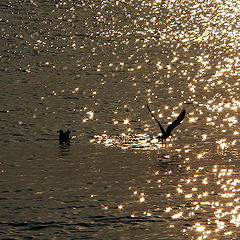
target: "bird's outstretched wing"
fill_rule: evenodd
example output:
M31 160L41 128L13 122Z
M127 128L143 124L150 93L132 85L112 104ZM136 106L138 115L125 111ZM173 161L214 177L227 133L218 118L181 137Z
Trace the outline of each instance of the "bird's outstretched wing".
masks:
M69 139L70 133L71 133L69 129L63 134L65 134L65 138L68 139Z
M158 124L163 135L165 132L165 131L162 125L161 124L151 111L149 105L147 105L147 108L151 115L155 120Z
M174 128L178 126L184 118L186 113L185 109L183 109L179 115L176 120L175 120L167 127L166 132L168 134L170 134Z
M70 133L71 133L69 129L65 132L65 134L70 135Z

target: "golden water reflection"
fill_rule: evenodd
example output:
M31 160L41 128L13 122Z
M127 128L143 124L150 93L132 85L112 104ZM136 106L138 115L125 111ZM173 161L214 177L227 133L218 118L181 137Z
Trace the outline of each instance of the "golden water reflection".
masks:
M147 134L123 134L110 136L106 134L95 136L91 141L94 143L98 143L113 147L119 147L123 149L145 150L155 152L154 159L160 170L155 170L146 179L146 183L129 187L133 200L120 204L117 209L124 209L131 212L131 205L139 204L139 210L135 210L130 213L132 218L144 217L157 221L160 219L169 223L169 228L178 228L189 239L199 240L202 239L236 239L238 233L235 229L240 226L240 206L239 202L240 180L239 172L236 168L239 154L237 151L238 138L238 134L236 130L233 134L224 138L216 138L214 143L212 134L203 134L198 144L206 144L203 151L194 149L198 146L194 142L186 144L183 140L182 147L176 147L177 139L168 146L163 146L157 142L155 138ZM208 138L211 138L211 145L208 144ZM233 162L233 165L228 165L229 162Z
M194 239L198 240L203 239L225 239L220 236L231 236L235 239L237 235L235 228L240 226L240 206L239 202L240 180L238 171L218 165L200 167L196 170L187 165L179 165L180 169L182 168L187 176L179 179L175 193L173 192L165 194L165 197L161 196L159 202L166 201L166 206L164 212L159 215L156 214L156 209L150 210L153 206L149 209L144 211L154 218L159 218L169 216L173 220L169 220L169 227L175 226L181 229L182 233L189 237L188 239ZM169 175L169 179L158 179L148 180L149 185L157 191L157 188L163 188L167 181L169 181L174 174L174 172L170 170L166 170L164 175ZM146 193L142 193L142 195L147 195L147 198L144 197L144 201L151 201L151 190L146 190ZM152 176L158 176L161 178L160 172L154 172ZM132 194L140 196L139 191L135 189ZM152 192L152 195L157 194ZM178 161L182 159L179 157Z
M152 150L157 149L164 146L157 138L151 137L147 134L127 134L123 133L119 135L109 135L105 134L99 135L95 135L93 139L90 140L90 142L95 143L102 144L106 146L107 147L119 147L122 149L137 149ZM170 146L173 144L167 144Z
M53 119L45 125L53 126L57 119L63 126L67 123L82 134L76 138L76 142L85 134L95 136L89 141L107 147L115 147L126 150L141 150L144 157L149 161L147 166L152 170L151 174L146 173L146 182L140 182L128 188L133 201L113 204L117 211L129 210L131 217L143 216L166 221L171 229L176 226L191 239L221 239L225 236L231 238L236 236L240 221L238 159L239 161L239 111L240 107L239 90L239 1L234 0L192 1L129 0L111 1L66 1L62 0L47 7L50 11L44 12L46 1L31 1L31 11L27 11L29 3L22 1L22 12L13 4L6 7L13 10L12 14L6 14L1 18L3 36L9 43L3 53L3 58L6 63L14 62L13 66L7 66L3 73L15 73L27 74L22 81L15 77L17 84L14 88L11 82L8 92L18 91L24 109L28 110L26 114L20 114L6 101L6 113L16 114L7 117L6 122L15 118L23 135L29 136L30 126L39 126L48 119ZM145 107L147 103L151 103L156 115L165 126L174 120L182 107L186 108L187 117L164 147L155 137L160 133L157 124L153 122ZM49 128L34 129L34 136L43 131L49 133ZM20 12L30 13L27 25ZM31 96L33 106L28 106L26 97ZM24 94L18 90L29 84ZM107 211L112 208L105 203L103 209ZM131 204L137 206L135 210L131 210ZM44 87L39 88L38 78ZM34 89L40 89L37 95ZM135 175L139 172L136 166ZM4 25L9 21L11 25ZM10 19L11 15L17 18Z

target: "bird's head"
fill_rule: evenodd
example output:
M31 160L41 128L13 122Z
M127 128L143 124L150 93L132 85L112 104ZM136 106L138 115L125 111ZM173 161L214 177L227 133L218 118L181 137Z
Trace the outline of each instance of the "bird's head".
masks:
M56 132L62 134L63 132L63 130L59 130Z

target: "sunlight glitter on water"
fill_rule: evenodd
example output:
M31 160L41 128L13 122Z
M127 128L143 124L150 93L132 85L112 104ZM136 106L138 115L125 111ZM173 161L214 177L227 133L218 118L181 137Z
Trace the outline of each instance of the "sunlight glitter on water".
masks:
M24 235L22 220L15 212L19 207L19 200L23 199L23 212L33 208L28 217L40 210L48 213L52 219L62 219L60 227L65 231L61 234L48 225L49 219L40 223L46 225L47 239L51 236L73 238L74 231L86 238L101 238L101 233L111 236L113 228L117 233L116 238L167 239L172 236L176 239L223 239L236 238L239 234L239 142L239 111L240 107L239 90L239 2L234 0L192 1L149 1L120 0L98 1L61 1L56 2L46 1L23 1L19 5L9 2L1 6L3 16L1 18L3 42L2 53L2 72L4 81L1 100L2 106L1 113L3 125L1 139L3 144L28 142L28 153L23 162L30 165L19 164L16 152L10 160L11 150L6 155L7 162L2 176L13 173L6 190L0 194L16 194L27 190L15 187L24 177L31 182L35 179L44 179L47 183L42 192L41 188L42 180L30 186L39 197L35 202L29 202L30 196L13 197L7 206L8 196L3 200L5 216L15 215L9 220L9 231ZM39 158L46 146L32 153L32 143L46 141L51 146L50 138L56 139L56 130L69 126L76 132L76 137L71 140L67 154L59 147L61 157L55 162L54 149ZM171 138L163 145L157 137L160 133L159 127L146 108L147 102L165 129L176 118L184 107L188 113L185 120L175 129ZM60 208L50 209L44 208L44 194L54 193L61 202ZM11 225L14 219L19 220L21 229ZM75 231L80 218L86 221ZM66 189L70 189L64 202L62 198ZM57 171L50 174L52 161ZM39 232L32 230L32 237L39 237ZM63 181L64 171L69 165L69 171ZM32 166L31 173L21 174ZM39 165L44 159L48 159L43 166ZM45 217L36 214L37 220ZM132 223L128 216L136 218ZM132 189L127 193L130 184ZM33 224L33 218L28 221ZM84 207L84 211L77 210Z
M123 149L134 149L151 150L156 149L162 147L162 145L156 138L152 139L146 134L136 134L136 135L121 133L123 134L117 135L108 135L104 134L100 135L95 135L93 139L89 141L93 143L98 143L102 144L106 146L119 147Z

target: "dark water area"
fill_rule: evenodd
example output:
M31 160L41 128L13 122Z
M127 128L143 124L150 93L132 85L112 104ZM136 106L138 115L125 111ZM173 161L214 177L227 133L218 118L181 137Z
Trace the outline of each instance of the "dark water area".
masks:
M0 4L1 43L0 148L0 239L159 239L164 240L239 239L240 213L239 111L240 107L239 86L239 2L235 0L227 1L162 1L158 0L118 1L76 1L38 1L34 0L14 1L3 0ZM182 109L186 109L186 116L164 145L156 137L161 133L158 125L148 112L146 104L150 106L152 111L165 128L176 119ZM58 143L58 129L71 130L71 142Z

